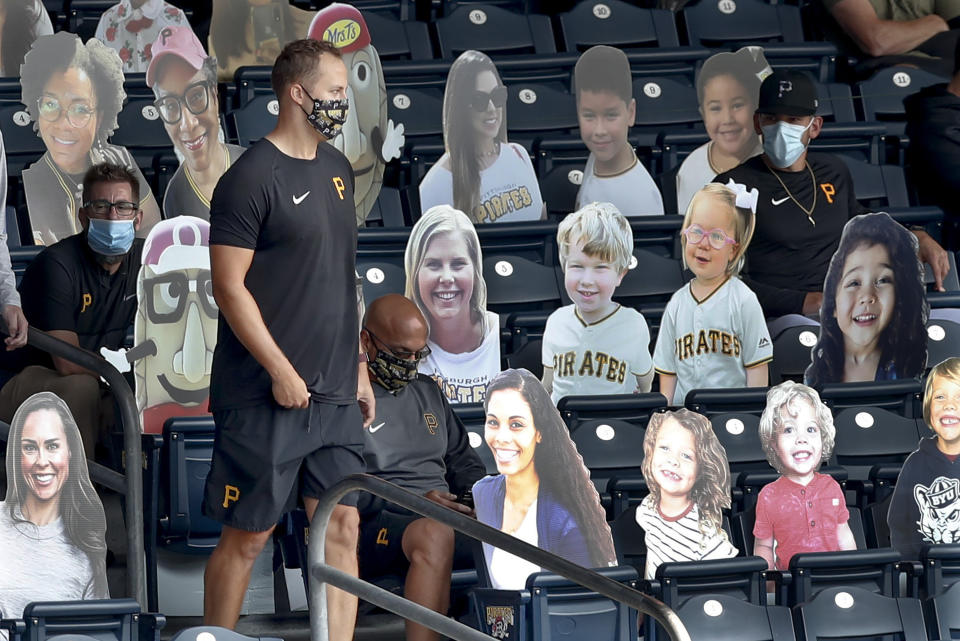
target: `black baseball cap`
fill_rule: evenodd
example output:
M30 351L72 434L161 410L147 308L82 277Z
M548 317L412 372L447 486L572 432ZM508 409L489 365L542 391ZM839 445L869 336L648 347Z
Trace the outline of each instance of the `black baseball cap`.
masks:
M818 105L816 86L808 74L799 71L782 69L775 71L762 81L759 93L757 112L776 115L803 116L815 115Z

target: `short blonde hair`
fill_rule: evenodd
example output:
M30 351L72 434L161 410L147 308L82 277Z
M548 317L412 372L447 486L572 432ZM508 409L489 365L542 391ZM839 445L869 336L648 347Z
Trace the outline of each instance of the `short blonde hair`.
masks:
M617 272L621 273L628 268L633 249L633 237L632 230L628 221L613 204L593 202L570 214L561 221L558 228L557 237L561 266L566 270L566 263L571 247L580 246L584 254L612 263Z
M810 404L816 415L816 420L820 430L822 445L821 463L829 459L834 449L836 432L832 412L821 400L818 393L810 387L789 380L769 389L765 408L760 419L759 430L759 437L768 461L772 467L782 474L784 470L776 447L777 435L782 431L784 418L783 413L784 409L789 416L797 416L796 406L797 402L805 401Z
M732 214L734 221L734 238L739 246L737 252L726 268L726 274L731 275L738 275L743 268L746 250L754 232L755 224L755 214L749 209L736 206L736 196L732 190L720 183L709 183L696 193L690 202L685 213L682 227L684 231L690 226L693 212L696 205L700 198L706 195L718 197ZM687 243L685 234L681 233L682 258L684 267L690 269L686 262L685 251Z
M930 407L932 402L933 390L933 382L935 377L943 377L949 379L960 385L960 357L951 357L939 363L932 368L928 374L925 381L922 410L925 423L930 427Z

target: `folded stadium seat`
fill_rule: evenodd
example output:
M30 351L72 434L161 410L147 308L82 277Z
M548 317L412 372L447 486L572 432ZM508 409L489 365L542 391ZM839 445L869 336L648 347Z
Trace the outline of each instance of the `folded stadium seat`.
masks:
M391 263L367 259L362 261L358 260L356 264L356 270L362 280L364 299L367 304L384 295L392 293L403 295L405 290L405 274L403 269Z
M476 227L483 255L506 254L551 267L557 260L557 252L555 240L557 227L556 223L544 221L525 221L509 223L483 224Z
M636 521L635 509L625 509L620 511L614 519L609 523L619 564L632 566L640 573L644 573L646 549L644 531ZM637 502L642 501L641 496Z
M856 122L856 117L850 85L842 83L826 83L817 81L815 85L818 93L818 106L817 115L821 116L825 122Z
M381 61L392 60L432 60L434 56L427 23L411 20L398 21L387 13L367 9L354 1L353 5L361 11L370 33L371 43L377 51Z
M635 249L626 274L612 296L616 302L631 307L639 307L644 304L669 301L672 295L684 285L683 268L680 259L665 257L643 249ZM563 273L558 273L561 287L563 286Z
M0 131L2 135L7 164L7 174L9 178L15 178L18 182L23 169L34 163L45 153L46 149L38 133L34 131L34 124L22 103L0 105Z
M614 419L593 419L579 422L576 426L571 427L571 438L575 444L605 505L610 505L607 483L612 476L642 478L642 463L644 456L643 442L646 429L643 425Z
M453 60L466 50L475 49L492 56L528 53L551 54L557 52L549 17L536 14L520 15L496 6L478 4L461 6L433 23L436 31L440 57L445 60Z
M631 227L635 250L646 250L652 253L677 259L681 259L680 244L680 231L682 227L683 216L657 215L651 216L635 216L628 219Z
M454 412L467 429L470 445L480 457L488 474L498 474L497 466L491 450L486 444L484 435L486 415L483 403L460 403L451 405Z
M554 269L513 255L486 255L483 260L483 273L487 288L487 305L489 310L496 312L505 319L510 312L529 310L552 310L558 307L561 300Z
M614 475L608 480L607 487L611 500L611 510L617 519L626 511L639 505L643 498L650 493L645 478L641 475L626 476ZM631 519L635 516L631 513Z
M559 43L563 50L569 52L581 52L595 45L608 45L623 49L650 47L678 47L679 42L673 13L665 9L643 9L619 0L582 0L572 10L558 15L559 29Z
M703 131L701 114L699 110L697 94L695 87L676 77L643 76L634 78L632 85L632 91L636 104L635 128L631 133L636 136L644 132L655 137L661 133L676 132Z
M272 93L257 95L242 106L226 113L227 126L230 133L240 146L248 147L262 138L271 131L276 125L279 108L276 97Z
M244 106L257 95L273 95L271 80L272 66L241 66L236 69L234 75L234 85L231 91L228 87L228 93L232 95L232 104L221 109L239 108Z
M358 229L358 238L356 262L361 263L369 262L388 263L404 270L404 254L409 236L410 230L405 228L387 228L368 227Z
M960 324L954 321L941 319L930 319L927 324L928 339L927 344L927 370L948 358L960 355ZM952 266L954 272L956 267Z
M258 636L260 637L252 637L241 634L235 631L220 627L208 626L199 626L182 630L171 637L171 641L283 641L275 637Z
M27 268L34 258L44 249L43 246L27 245L16 248L10 248L10 252L13 271L18 284L18 286Z
M527 312L516 312L509 315L503 325L505 333L509 335L506 347L509 353L517 353L524 349L527 344L534 342L540 344L548 317L552 313L551 309Z
M855 195L859 202L874 211L883 211L891 207L906 207L910 205L906 187L906 181L902 167L894 165L875 165L840 154L840 157L847 166L853 180Z
M768 366L770 386L774 386L788 380L802 382L804 373L811 362L811 351L818 339L820 327L815 323L810 325L804 324L798 324L785 328L772 338L773 344L773 360Z
M108 142L112 144L124 147L129 151L149 182L151 182L155 157L173 153L174 147L151 97L150 99L138 99L128 100L118 115L118 126ZM162 201L162 195L157 199Z
M23 108L21 101L21 85L19 76L12 76L14 77L0 78L0 105L5 106L9 104L18 105Z
M530 13L534 8L535 0L432 0L432 4L437 6L438 12L441 17L446 16L461 7L470 7L478 5L483 6L495 6L518 13L525 14Z
M67 4L69 8L67 16L67 25L65 30L79 35L84 42L94 36L101 16L104 11L118 3L114 0L69 0Z
M791 559L788 572L770 574L778 586L778 598L783 599L780 604L792 607L811 600L818 594L838 586L860 589L888 597L898 596L899 590L899 553L891 548L795 554Z
M885 409L908 418L920 418L922 414L921 402L923 386L921 382L914 379L889 381L826 384L820 392L821 399L835 414L846 408L871 407Z
M396 124L402 123L404 127L404 134L407 146L418 141L425 141L443 144L442 114L443 92L442 88L392 88L387 90L388 117Z
M692 411L700 413L709 418L719 414L736 413L742 413L753 414L759 418L765 408L767 389L760 387L749 387L747 388L725 388L695 389L690 391L685 399L684 406Z
M760 416L756 414L732 412L713 415L711 422L714 433L726 452L733 489L733 512L738 512L755 504L756 494L764 485L777 479L779 475L769 465L758 434ZM739 479L745 479L744 483L740 483ZM748 492L749 496L743 496Z
M66 641L160 641L160 631L166 623L164 615L142 613L139 605L133 598L88 600L30 603L24 610L22 619L4 619L0 624L0 630L8 630L10 641L44 641L56 639Z
M392 187L382 186L377 198L367 215L365 225L369 227L406 228L412 218L412 208L409 196L411 190Z
M570 92L558 90L546 85L530 83L510 83L508 87L508 98L506 107L508 135L509 141L521 143L529 149L533 149L536 142L547 136L574 136L578 127L576 100Z
M914 569L920 570L918 574L919 579L909 595L925 599L939 595L960 582L960 544L942 544L936 545L926 544L921 549L919 566ZM958 602L954 600L953 610L960 612L960 607L955 606ZM939 636L930 638L951 638L948 634L946 637ZM956 600L956 595L951 598Z
M858 587L840 587L825 588L811 602L799 604L793 611L798 631L798 639L802 641L826 641L830 639L859 639L871 637L896 638L905 641L923 641L927 639L921 604L917 599L891 597L873 593Z
M146 85L146 73L128 73L124 75L123 88L127 96L127 100L144 99L154 101L156 97L152 89Z
M559 400L557 407L571 432L584 422L596 420L615 420L624 421L645 429L652 414L667 409L666 399L658 393L633 394L568 396Z
M522 368L529 370L539 379L543 377L542 352L542 340L531 340L524 344L520 349L507 353L504 357L507 368L518 369Z
M725 595L700 595L690 599L676 612L687 629L692 641L740 641L747 639L754 641L795 641L791 611L783 606L759 606Z
M960 635L960 583L955 583L943 592L932 597L927 602L927 622L930 639L953 639Z

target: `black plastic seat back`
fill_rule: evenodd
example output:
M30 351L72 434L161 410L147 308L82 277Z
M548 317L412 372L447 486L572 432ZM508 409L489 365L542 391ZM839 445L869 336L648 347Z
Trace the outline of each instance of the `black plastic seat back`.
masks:
M708 595L693 596L677 612L693 641L795 641L791 612L785 606L760 606L726 595Z
M584 51L592 46L604 44L622 49L657 47L679 47L678 35L672 12L664 9L643 9L619 0L583 0L569 11L559 15L560 43L564 50L570 52Z
M871 637L896 638L905 641L923 641L927 638L920 601L913 599L888 597L856 587L841 586L824 589L810 602L800 604L794 611L796 625L798 629L798 639L808 641L825 641L831 639L859 639Z

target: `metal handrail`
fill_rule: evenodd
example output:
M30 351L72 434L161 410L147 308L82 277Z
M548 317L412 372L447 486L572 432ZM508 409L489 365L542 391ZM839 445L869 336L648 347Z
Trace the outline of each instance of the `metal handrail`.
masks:
M579 584L595 592L653 617L664 627L673 641L690 641L690 637L676 613L659 600L514 537L375 476L363 474L347 476L319 496L317 508L311 523L308 550L311 637L312 641L329 641L327 617L326 583L355 594L424 625L429 625L430 621L410 616L389 606L398 600L409 606L416 605L385 591L371 590L371 584L326 566L324 545L327 529L333 510L342 497L353 491L362 490L401 506L419 515L430 518L470 537L492 545ZM372 593L379 601L366 597ZM450 637L450 632L437 629ZM490 639L486 634L480 639Z
M61 340L31 326L28 331L28 345L83 367L102 377L110 387L118 406L124 436L125 474L120 474L113 470L88 459L89 474L93 480L125 495L125 510L127 534L127 595L135 599L143 609L147 609L144 538L142 477L140 472L141 450L141 434L138 411L134 395L122 374L104 359L88 351ZM6 328L0 322L0 334L6 334Z

